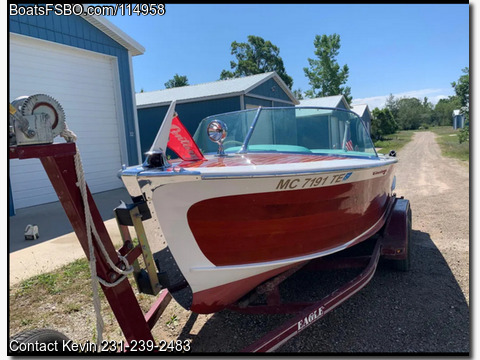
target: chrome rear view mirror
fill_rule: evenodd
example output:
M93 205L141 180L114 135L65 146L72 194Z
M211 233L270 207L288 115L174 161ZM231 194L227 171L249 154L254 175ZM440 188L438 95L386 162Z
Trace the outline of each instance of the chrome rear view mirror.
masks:
M207 131L208 136L210 140L218 144L219 146L218 151L218 155L222 156L226 155L225 154L223 147L223 143L227 135L227 126L223 121L217 120L213 120L208 124Z

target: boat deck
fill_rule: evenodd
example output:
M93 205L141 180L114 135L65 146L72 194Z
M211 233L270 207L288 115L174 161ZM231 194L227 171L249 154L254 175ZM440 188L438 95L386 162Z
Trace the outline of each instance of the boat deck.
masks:
M173 160L171 161L172 165L184 168L201 168L224 167L230 167L256 165L274 165L300 163L315 162L333 160L346 160L348 157L325 155L303 154L289 154L255 153L251 153L249 154L222 156L208 156L205 160L191 161Z

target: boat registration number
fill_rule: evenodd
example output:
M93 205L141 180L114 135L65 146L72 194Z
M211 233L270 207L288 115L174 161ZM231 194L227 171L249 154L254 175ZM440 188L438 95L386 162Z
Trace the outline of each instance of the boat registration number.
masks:
M296 189L311 188L331 185L343 182L347 180L352 174L352 172L345 172L347 173L342 173L330 175L314 177L289 178L285 179L280 179L277 184L276 190L283 190Z

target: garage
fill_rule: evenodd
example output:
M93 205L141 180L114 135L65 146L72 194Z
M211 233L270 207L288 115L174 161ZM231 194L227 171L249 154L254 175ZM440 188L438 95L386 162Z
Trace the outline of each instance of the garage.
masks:
M117 188L121 186L120 180L115 175L125 161L125 141L122 126L123 120L116 117L122 101L115 96L118 79L114 76L115 58L32 38L12 35L10 39L10 101L21 95L31 95L39 93L45 93L52 96L59 101L65 111L68 126L78 137L77 143L83 160L88 183L93 193ZM56 201L57 197L39 160L35 159L23 160L13 159L10 163L10 176L13 199L17 208L35 205L47 202ZM56 143L64 140L57 137ZM76 71L70 71L73 66ZM32 62L33 57L37 61Z
M137 132L135 126L133 79L131 72L131 55L143 53L143 48L103 18L68 17L59 21L57 16L52 23L37 21L33 27L32 18L16 17L19 23L26 22L18 27L19 31L11 31L9 35L9 101L21 96L43 93L53 97L63 106L68 127L77 135L77 145L81 155L86 178L92 193L100 192L118 188L123 185L116 175L122 164L130 165L138 163ZM9 163L9 175L11 196L10 205L16 209L57 201L58 199L39 159L20 160L12 159ZM42 26L52 28L63 36L50 38L51 33L45 30L43 39L39 30ZM78 34L64 34L73 31L83 35L83 42L79 41ZM129 40L136 45L135 51L130 51L132 47L125 39ZM64 142L63 138L57 137L54 142ZM66 21L72 23L65 27ZM89 37L95 41L89 43ZM119 44L121 38L124 44ZM24 26L28 22L30 27Z

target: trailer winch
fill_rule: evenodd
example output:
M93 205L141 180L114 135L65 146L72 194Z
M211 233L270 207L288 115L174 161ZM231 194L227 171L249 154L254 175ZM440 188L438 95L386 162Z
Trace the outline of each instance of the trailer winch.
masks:
M10 104L9 109L10 116L9 123L9 133L10 145L25 145L53 143L55 137L59 135L66 129L65 120L65 114L63 109L59 102L49 95L40 94L29 96L22 96L17 98Z

